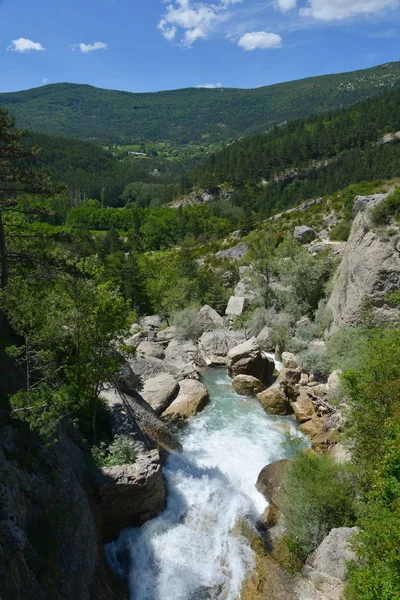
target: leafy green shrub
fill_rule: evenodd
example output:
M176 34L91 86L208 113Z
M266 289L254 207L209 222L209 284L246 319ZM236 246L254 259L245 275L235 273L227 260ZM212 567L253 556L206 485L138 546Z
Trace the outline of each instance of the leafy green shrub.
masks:
M355 476L351 465L337 464L329 456L319 456L303 453L291 463L285 474L283 483L284 501L284 510L287 533L286 542L291 552L297 560L304 561L309 554L314 551L333 527L353 526L355 521L355 505L356 493Z
M347 241L351 230L351 222L342 220L338 222L330 231L329 236L330 240L335 241Z
M92 457L96 466L105 466L109 467L130 464L134 463L137 458L137 450L134 441L127 436L116 436L113 441L108 447L103 442L98 446L94 446L92 449Z
M183 340L197 340L203 334L206 329L204 319L197 308L185 308L174 315L174 325L176 326L177 334L177 338Z
M286 344L285 350L286 350L295 354L299 354L307 350L308 346L307 342L300 339L296 337L292 337Z
M331 370L343 370L350 367L355 367L359 365L360 359L360 346L367 333L362 327L356 327L344 326L331 335L326 345L326 356Z
M314 339L318 337L318 329L319 329L317 324L313 322L299 326L296 331L297 337L306 342L309 342Z
M397 189L395 192L377 204L371 211L371 218L372 222L375 226L380 225L386 224L390 224L392 218L398 218L400 214L400 189Z
M330 365L324 350L311 348L304 351L300 353L299 358L299 363L303 371L307 373L316 375L318 377L326 380L329 375L330 371Z

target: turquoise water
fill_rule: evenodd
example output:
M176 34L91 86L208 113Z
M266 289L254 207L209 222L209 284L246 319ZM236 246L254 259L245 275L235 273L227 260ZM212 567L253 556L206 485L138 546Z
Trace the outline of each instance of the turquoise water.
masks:
M286 452L282 444L285 432L296 430L293 419L266 415L256 399L239 396L234 391L225 368L207 370L202 381L209 391L211 401L204 411L192 419L181 434L180 440L185 451L182 456L169 456L164 471L168 493L167 506L161 515L140 527L123 531L118 540L107 547L108 560L115 570L122 575L121 557L129 556L129 575L131 600L203 600L207 599L234 600L238 597L244 577L253 564L253 553L245 539L231 532L239 518L247 518L254 523L267 506L265 499L256 491L255 484L259 473L266 464L285 457Z

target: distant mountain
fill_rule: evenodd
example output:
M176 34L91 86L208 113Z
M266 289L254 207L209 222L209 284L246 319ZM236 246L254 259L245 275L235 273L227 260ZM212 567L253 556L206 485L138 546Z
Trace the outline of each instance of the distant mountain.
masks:
M193 142L199 143L222 142L245 135L265 132L275 125L293 119L351 105L367 97L380 94L384 90L400 83L400 61L371 68L347 73L315 77L253 89L201 89L193 88L153 93L133 93L101 89L86 85L63 83L50 85L19 92L0 94L0 104L7 107L16 117L18 126L28 128L34 131L80 138L104 144L143 141L170 141L182 144Z

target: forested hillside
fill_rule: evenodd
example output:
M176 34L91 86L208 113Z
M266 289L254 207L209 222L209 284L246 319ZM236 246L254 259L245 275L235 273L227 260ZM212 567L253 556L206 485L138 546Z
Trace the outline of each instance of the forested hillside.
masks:
M37 131L87 139L102 143L127 143L168 140L185 144L192 142L205 144L233 139L243 135L262 132L281 122L350 105L366 97L378 94L400 82L400 63L389 63L377 67L348 73L316 77L254 89L201 89L193 88L153 93L133 93L95 88L91 86L65 83L49 85L25 91L0 94L0 103L16 116L17 125Z
M221 151L212 155L192 173L192 184L210 188L225 182L238 189L232 201L238 205L248 205L253 210L268 214L273 210L287 207L315 195L323 195L359 181L398 176L400 169L400 145L398 139L383 140L383 135L400 131L400 89L398 88L377 98L370 98L352 107L318 116L293 121L281 126L276 126L266 134L247 137L228 145Z

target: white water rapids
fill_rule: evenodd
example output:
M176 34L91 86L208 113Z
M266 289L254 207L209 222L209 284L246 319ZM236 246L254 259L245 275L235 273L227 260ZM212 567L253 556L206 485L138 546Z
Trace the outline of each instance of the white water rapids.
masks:
M108 561L118 573L125 576L129 564L130 600L236 600L240 594L241 585L254 560L253 553L247 541L232 530L239 519L249 517L254 524L267 505L265 499L256 491L255 484L259 473L266 464L285 457L285 451L281 444L288 429L295 431L295 423L290 419L266 415L256 399L239 396L234 391L226 369L210 369L202 379L209 392L211 401L204 411L192 419L181 434L180 440L184 448L183 456L169 456L164 470L167 486L167 506L160 516L148 522L141 527L124 530L117 541L107 546Z

